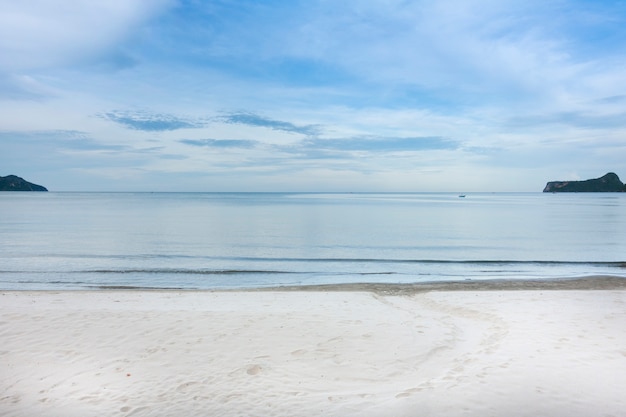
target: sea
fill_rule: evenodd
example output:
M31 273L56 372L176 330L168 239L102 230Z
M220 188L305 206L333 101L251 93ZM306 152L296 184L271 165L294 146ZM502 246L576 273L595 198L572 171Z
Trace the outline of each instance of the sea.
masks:
M602 275L626 277L626 193L408 193L94 193L60 192L36 193L0 192L0 290L68 290L117 288L182 289L230 289L350 283L412 283L454 281L569 278Z

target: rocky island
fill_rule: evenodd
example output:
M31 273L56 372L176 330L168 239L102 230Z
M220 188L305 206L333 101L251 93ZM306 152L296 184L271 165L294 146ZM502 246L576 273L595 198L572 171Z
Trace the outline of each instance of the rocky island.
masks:
M35 184L29 182L20 177L13 175L10 175L3 177L0 176L0 191L41 191L45 192L48 191L45 187Z
M610 172L599 178L580 181L552 181L547 183L543 191L544 192L626 192L626 186L615 173Z

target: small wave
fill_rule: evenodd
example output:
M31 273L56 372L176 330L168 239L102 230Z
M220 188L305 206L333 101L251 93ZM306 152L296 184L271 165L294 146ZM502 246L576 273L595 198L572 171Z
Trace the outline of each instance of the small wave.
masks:
M142 269L98 269L90 270L72 271L76 273L103 274L176 274L199 275L230 275L253 274L287 274L292 273L286 271L264 270L254 270L232 269L215 270L197 269L170 269L166 268L150 269Z
M88 285L84 288L91 288L103 290L181 290L190 289L185 287L165 286L147 286L125 285Z
M264 262L286 265L292 263L310 264L312 268L304 268L264 269L226 268L220 269L198 268L135 268L131 267L57 270L0 270L0 275L15 275L34 274L41 275L64 274L168 274L185 275L221 275L270 274L274 275L283 274L290 274L317 273L315 265L328 264L340 264L389 265L378 271L360 271L352 265L351 270L333 271L337 274L392 274L401 272L390 265L424 265L448 267L459 266L473 267L481 272L521 273L528 267L585 267L601 267L613 269L626 269L626 261L561 261L539 260L452 260L430 259L400 259L378 258L250 258L234 257L232 258L211 258L243 262Z
M258 262L293 262L316 263L382 263L421 264L443 264L476 265L589 265L606 266L626 268L626 261L586 261L540 260L463 260L437 259L411 259L389 258L284 258L254 257L217 257L212 259Z

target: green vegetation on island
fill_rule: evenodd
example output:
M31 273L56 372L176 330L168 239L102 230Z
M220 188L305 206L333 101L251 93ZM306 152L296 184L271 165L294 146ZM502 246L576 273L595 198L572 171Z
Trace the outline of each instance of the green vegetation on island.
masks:
M35 191L44 192L48 191L45 187L35 184L29 182L20 177L13 175L9 175L4 177L0 177L0 191Z
M552 181L547 183L543 191L544 192L626 192L626 185L622 183L617 174L610 172L599 178L580 181Z

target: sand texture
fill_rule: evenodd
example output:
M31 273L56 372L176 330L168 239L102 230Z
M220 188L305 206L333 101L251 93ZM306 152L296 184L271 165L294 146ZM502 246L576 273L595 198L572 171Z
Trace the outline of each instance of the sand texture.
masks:
M386 294L372 291L272 291L202 292L150 291L0 292L0 416L187 416L416 416L554 416L626 416L626 291L622 289L595 290L440 291Z

